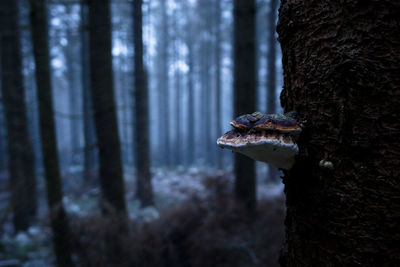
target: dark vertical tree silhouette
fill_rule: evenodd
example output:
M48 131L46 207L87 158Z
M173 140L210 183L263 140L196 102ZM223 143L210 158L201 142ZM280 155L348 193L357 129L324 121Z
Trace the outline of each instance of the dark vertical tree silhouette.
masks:
M255 98L256 94L256 71L255 48L255 0L235 0L234 3L234 110L235 116L253 112L256 104ZM254 213L256 206L256 187L255 164L253 160L239 153L235 153L235 161L234 166L235 176L235 197L244 203L250 213Z
M137 194L141 202L141 206L148 206L153 204L153 193L151 181L150 166L149 132L149 124L148 91L146 71L143 61L142 11L142 0L134 0L133 5L133 10L134 46L135 93L135 147L136 159L137 181Z
M276 15L278 0L270 0L269 6L268 21L268 39L267 62L267 113L272 113L276 112L276 41L275 37L276 27Z
M64 53L66 61L66 77L68 84L68 102L70 114L70 130L71 144L70 142L71 156L70 163L75 164L77 159L76 155L79 149L79 138L80 134L79 119L75 114L78 114L80 110L79 105L79 101L77 101L78 92L76 69L76 57L75 52L76 42L76 38L73 33L73 30L70 24L70 20L66 20L66 38L68 42L68 45L64 47ZM66 13L70 18L72 14L71 6L70 4L66 4Z
M6 134L4 130L6 127L5 123L4 114L3 99L1 93L1 89L0 92L0 172L4 171L6 168L6 143L6 139L5 141ZM1 66L0 68L0 73L1 71Z
M161 1L161 14L160 39L158 43L158 52L159 62L157 82L159 108L160 136L159 138L160 142L160 159L170 167L172 163L170 152L171 152L170 139L170 134L169 89L169 77L168 73L169 59L169 21L165 1Z
M81 58L81 70L82 92L83 127L84 141L84 176L87 182L91 174L95 167L96 163L96 152L95 148L96 138L94 126L93 114L90 87L90 49L89 44L88 19L87 0L81 0L80 4L81 26L80 24Z
M194 102L195 104L194 93L194 46L194 35L193 31L194 29L191 14L192 14L191 9L187 11L187 22L185 32L185 41L188 49L187 58L188 69L187 76L187 80L188 100L187 102L188 118L186 127L188 131L187 134L187 146L186 150L187 156L187 161L189 165L194 164L194 158L196 150L195 142L194 121L195 109ZM189 7L188 3L187 5L188 9Z
M280 264L288 266L397 266L400 262L400 253L399 249L400 187L399 151L400 123L399 115L400 89L399 61L400 55L399 28L400 22L400 2L387 0L366 2L357 0L349 1L345 4L335 1L313 1L309 2L282 0L280 9L278 31L283 54L284 84L281 101L285 111L296 110L305 127L299 141L300 155L292 169L285 172L284 179L287 209L286 224L287 251ZM320 164L321 159L332 163L327 168Z
M215 31L215 39L216 37L215 44L215 88L216 110L215 116L216 118L215 122L216 124L216 138L222 134L222 126L221 122L222 118L222 113L221 92L222 88L221 83L221 28L221 1L216 0L214 4L215 4L215 25L214 23ZM218 149L217 152L217 166L220 170L222 167L222 150Z
M210 7L213 7L212 2L213 1L207 0L197 2L200 21L199 30L200 36L199 41L198 58L200 81L200 110L201 114L200 118L200 122L202 156L206 164L211 164L212 160L212 154L216 150L212 136L214 124L211 123L214 115L211 110L211 100L213 96L212 91L211 59L213 59L212 53L213 51L211 35L212 37L212 15L210 19Z
M173 50L174 74L173 80L174 88L173 86L174 100L174 122L175 122L173 138L174 142L173 143L174 150L173 151L174 165L177 166L182 163L182 137L181 124L182 108L181 101L183 96L182 93L181 83L182 79L181 70L179 65L180 55L180 27L179 22L181 14L179 12L176 8L173 13L172 24L173 33L171 37L173 45L172 46Z
M278 0L270 0L269 6L268 21L268 39L267 62L267 113L276 113L276 80L277 76L276 71L276 40L275 36L276 28L276 19ZM279 172L277 168L273 166L269 166L268 174L270 179L274 180L274 181L278 179Z
M111 23L110 4L108 0L102 1L88 0L89 20L90 58L90 82L91 92L94 114L95 127L99 150L100 176L100 182L102 194L102 201L101 206L103 214L117 213L126 214L124 181L123 178L123 170L121 158L121 152L116 113L115 107L112 64L111 45Z
M0 16L1 52L0 56L1 60L1 75L3 104L6 123L8 147L11 201L13 216L13 223L16 231L26 230L36 215L37 206L36 191L36 180L34 168L34 157L32 145L29 136L25 99L25 91L22 70L21 48L17 2L12 0L9 0L0 2Z
M54 115L52 103L52 95L49 54L48 35L45 0L30 0L30 18L35 67L37 90L37 97L39 105L39 115L40 127L43 161L45 172L47 199L50 215L50 219L53 235L53 240L57 263L58 266L72 266L69 225L62 201L62 187L60 174L55 130Z
M120 81L121 85L121 89L122 105L123 109L121 112L121 135L122 143L126 142L129 143L129 128L132 128L128 122L128 117L132 114L132 110L130 107L130 100L132 91L129 84L128 85L127 79L129 74L126 70L127 60L127 56L121 56L120 61L118 72L121 74ZM122 145L123 164L131 164L130 160L130 156L133 151L132 147ZM127 34L125 34L123 38L128 39Z

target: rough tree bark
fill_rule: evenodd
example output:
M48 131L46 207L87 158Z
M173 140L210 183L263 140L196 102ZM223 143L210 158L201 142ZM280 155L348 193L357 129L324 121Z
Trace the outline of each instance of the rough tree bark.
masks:
M116 113L113 80L111 45L111 24L110 5L109 0L102 1L88 0L89 19L90 53L90 76L91 94L93 106L96 135L98 140L100 171L100 182L102 194L102 201L101 206L103 214L113 214L116 212L123 215L126 213L125 194L121 156L121 152Z
M399 27L400 23L400 2L384 0L378 1L305 1L282 0L280 10L278 32L283 54L284 80L284 89L281 95L281 101L285 111L296 110L305 127L300 139L300 154L294 167L285 173L284 179L287 209L286 226L287 252L280 264L290 266L398 266L400 262L400 233L399 229L400 211L400 144L400 119L399 115L400 89L399 61L400 55ZM320 159L333 162L333 168L320 168Z
M135 89L135 149L136 159L137 181L137 194L141 202L141 206L145 207L153 204L153 193L151 181L150 166L149 122L148 93L147 79L145 67L143 61L143 47L142 24L142 0L135 0L133 3L133 16L134 20L133 24L134 30L134 43Z
M13 216L13 223L16 231L25 230L29 227L36 214L37 207L36 190L36 180L34 168L34 159L33 148L29 136L25 99L25 92L22 69L21 47L20 34L18 22L18 9L17 2L12 0L1 1L0 8L0 14L1 52L0 56L1 60L1 73L3 104L6 123L8 148L11 201Z
M243 114L255 112L256 103L255 99L256 93L256 75L255 44L255 0L235 0L234 3L234 112L235 117ZM256 187L255 164L253 160L239 153L235 153L235 161L234 166L235 176L235 197L245 204L250 213L254 213L256 208Z
M58 266L73 266L71 255L70 232L69 225L62 201L62 187L59 166L56 138L54 116L52 101L52 93L49 54L48 33L45 0L30 0L30 18L34 58L37 89L37 97L39 105L39 118L41 138L43 161L45 172L47 199L49 209L51 226L53 234L53 241L56 258Z

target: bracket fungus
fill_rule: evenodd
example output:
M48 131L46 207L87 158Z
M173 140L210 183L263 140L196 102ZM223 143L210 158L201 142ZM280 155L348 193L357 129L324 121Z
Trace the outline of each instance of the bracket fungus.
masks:
M217 140L217 145L222 148L226 148L243 154L255 160L268 163L282 169L290 169L293 165L295 161L295 157L298 153L299 149L296 140L302 129L295 119L287 115L277 114L264 114L260 112L253 113L240 116L231 122L234 129L226 133Z

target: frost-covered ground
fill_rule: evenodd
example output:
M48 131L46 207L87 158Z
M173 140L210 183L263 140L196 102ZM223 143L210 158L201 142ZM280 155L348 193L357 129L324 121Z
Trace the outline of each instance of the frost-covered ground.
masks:
M205 167L201 168L197 167L186 169L179 167L175 170L166 170L162 168L152 168L152 182L154 193L155 203L155 207L141 209L139 201L135 197L136 187L135 170L125 167L126 198L128 205L129 214L131 219L148 221L154 218L158 217L158 212L171 208L181 203L189 198L194 197L201 199L206 199L211 193L207 187L207 181L218 178L226 187L226 191L231 192L234 178L231 171L223 171ZM93 187L88 192L81 194L68 194L67 191L63 200L68 213L85 216L94 212L99 212L97 202L101 190L97 187ZM259 199L266 198L275 198L283 195L283 185L281 182L273 183L266 181L266 168L258 167L258 173L257 196ZM78 177L71 177L71 182ZM71 189L69 191L75 192L80 191Z
M210 195L210 184L217 183L227 192L232 192L233 180L233 175L231 171L217 171L214 169L193 167L189 169L179 168L173 171L157 168L152 169L152 181L154 190L155 206L142 209L138 200L135 199L135 173L133 169L125 168L126 196L130 219L140 223L148 222L159 217L161 212L177 206L190 198L205 199ZM43 179L39 179L39 189L41 197L39 201L40 210L37 224L29 228L27 232L14 233L9 212L9 205L6 204L9 197L4 174L1 179L0 206L0 218L2 226L0 234L0 266L51 266L54 259L51 248L50 235L50 230L48 226L47 209L45 204ZM99 213L98 202L100 191L97 186L85 187L78 167L63 174L64 190L64 197L63 201L67 212L75 218L82 217ZM257 190L258 198L277 198L283 195L283 183L273 183L266 181L266 168L258 166L257 170L258 176L258 185Z

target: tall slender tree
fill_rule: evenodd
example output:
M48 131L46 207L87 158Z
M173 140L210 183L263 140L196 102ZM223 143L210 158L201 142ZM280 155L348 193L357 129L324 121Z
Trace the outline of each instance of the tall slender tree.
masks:
M278 0L270 0L269 6L268 21L268 39L267 62L267 113L272 113L276 112L276 52L276 40L275 36L276 28L276 19Z
M158 75L157 79L158 85L159 118L161 130L159 139L160 143L160 156L161 160L165 162L170 168L172 163L172 158L170 154L171 149L170 140L170 124L169 85L169 76L168 72L169 58L169 21L167 11L166 1L161 1L161 6L160 4L161 14L160 39L158 43L158 55L160 63L158 69Z
M400 120L399 116L400 90L399 60L400 56L399 28L400 22L400 2L387 0L365 2L358 0L347 1L345 5L341 2L320 0L310 1L282 0L279 15L278 32L283 54L284 88L281 94L281 101L285 111L295 110L304 126L299 142L300 153L293 168L285 173L283 180L285 187L287 212L285 221L287 248L286 257L282 258L281 265L288 266L398 266L400 262L399 244L400 240L399 224L400 212L400 172L399 165L400 141Z
M66 61L66 77L68 84L68 100L70 115L70 134L71 156L70 163L75 165L76 161L76 155L79 149L80 145L79 139L80 135L80 119L77 115L80 111L79 101L77 101L77 96L79 92L77 84L75 46L76 48L76 37L73 32L73 29L71 23L71 17L73 13L72 5L68 3L66 5L66 14L68 17L66 20L66 37L68 45L64 47L64 53Z
M53 235L53 242L58 266L73 266L71 255L70 232L69 225L62 201L62 188L59 165L56 138L53 107L52 102L52 95L50 65L49 56L48 33L45 0L30 0L30 19L35 66L36 81L37 87L37 97L39 104L39 113L41 140L46 183L47 200L50 214L50 219Z
M129 130L133 130L129 121L130 116L132 113L132 109L130 108L131 104L131 95L130 95L132 91L128 82L129 71L127 71L127 61L130 59L123 55L122 55L120 60L121 62L118 72L120 72L121 76L120 80L121 86L122 108L121 113L121 137L122 143L130 143L129 136ZM123 161L124 164L131 164L130 159L133 149L129 145L125 145L125 149L122 149ZM128 40L128 34L126 33L122 36L124 36L125 40ZM133 98L132 101L133 103Z
M193 164L196 150L195 141L194 120L195 116L195 108L194 80L195 76L194 65L194 40L195 36L193 32L194 30L192 15L192 9L189 9L189 3L187 3L187 22L185 31L185 40L187 48L188 48L187 59L188 70L187 75L187 85L188 95L187 108L188 118L186 127L188 131L187 134L187 150L186 148L187 155L187 159L188 165Z
M80 29L80 36L81 46L80 50L81 54L81 71L82 93L83 126L84 142L84 176L86 180L90 180L91 174L95 167L96 163L96 148L95 150L96 137L94 127L92 104L90 88L90 49L89 45L88 20L87 0L81 0L80 5L81 22Z
M235 0L234 3L234 110L235 116L253 112L256 104L255 98L256 94L256 71L255 48L255 0ZM253 160L239 153L236 153L234 166L235 176L235 197L244 203L251 215L255 212L256 204L256 186L255 165Z
M201 151L204 162L210 164L213 152L216 151L212 137L214 124L211 123L214 116L211 110L211 100L213 96L212 91L211 59L213 58L212 54L213 50L212 43L212 15L210 18L210 7L213 7L211 0L197 1L197 8L199 15L199 30L200 36L198 40L199 45L198 54L199 73L200 79L199 78L200 92L200 111L201 115L199 119L200 128Z
M179 64L180 58L180 28L179 24L180 14L178 9L175 9L173 13L172 24L173 33L172 36L172 41L174 69L174 75L173 79L174 87L173 85L174 101L174 122L175 122L173 138L174 142L173 144L174 150L174 165L176 166L182 163L181 150L182 135L181 128L181 111L182 107L181 105L182 101L181 76L181 72Z
M5 0L0 2L0 16L1 52L0 56L1 60L1 73L3 104L6 123L8 146L9 167L10 181L11 200L13 215L13 223L16 231L22 230L26 230L36 215L37 206L36 191L36 178L34 168L34 157L32 145L29 136L25 99L25 91L22 70L21 45L18 18L18 2L11 0Z
M3 100L1 94L1 89L0 91L0 173L6 169L6 156L5 156L7 152L6 151L6 142L5 140L6 134L3 130L5 127L6 129L4 118L4 114L3 116L4 110L2 102ZM1 68L0 71L1 73Z
M100 173L100 182L102 194L102 201L101 206L103 214L110 214L119 213L123 215L126 213L125 194L120 142L119 137L115 104L113 80L111 45L111 23L110 4L109 0L100 1L94 0L88 0L89 13L90 59L90 83L92 100L94 113L95 127L99 151Z
M133 12L134 43L135 89L135 149L136 159L137 181L137 194L141 202L141 206L148 206L153 204L153 193L151 181L150 166L149 128L149 124L148 91L146 71L143 61L142 10L142 0L134 0L133 5Z
M215 22L214 24L215 34L215 90L216 114L215 112L216 121L215 119L216 127L215 126L216 131L216 136L220 136L222 132L222 126L221 122L222 118L222 110L221 95L222 91L221 74L222 71L221 66L221 10L221 1L216 0L214 4L215 4ZM223 158L222 150L218 149L217 152L217 166L220 170L222 168Z
M278 0L270 0L269 4L268 23L268 39L267 62L267 113L275 113L277 108L276 107L276 76L277 78L276 69L276 57L277 59L276 50L276 40L275 36L276 28L276 19L277 12ZM269 166L268 174L270 179L274 181L278 180L279 176L279 170L273 166Z

